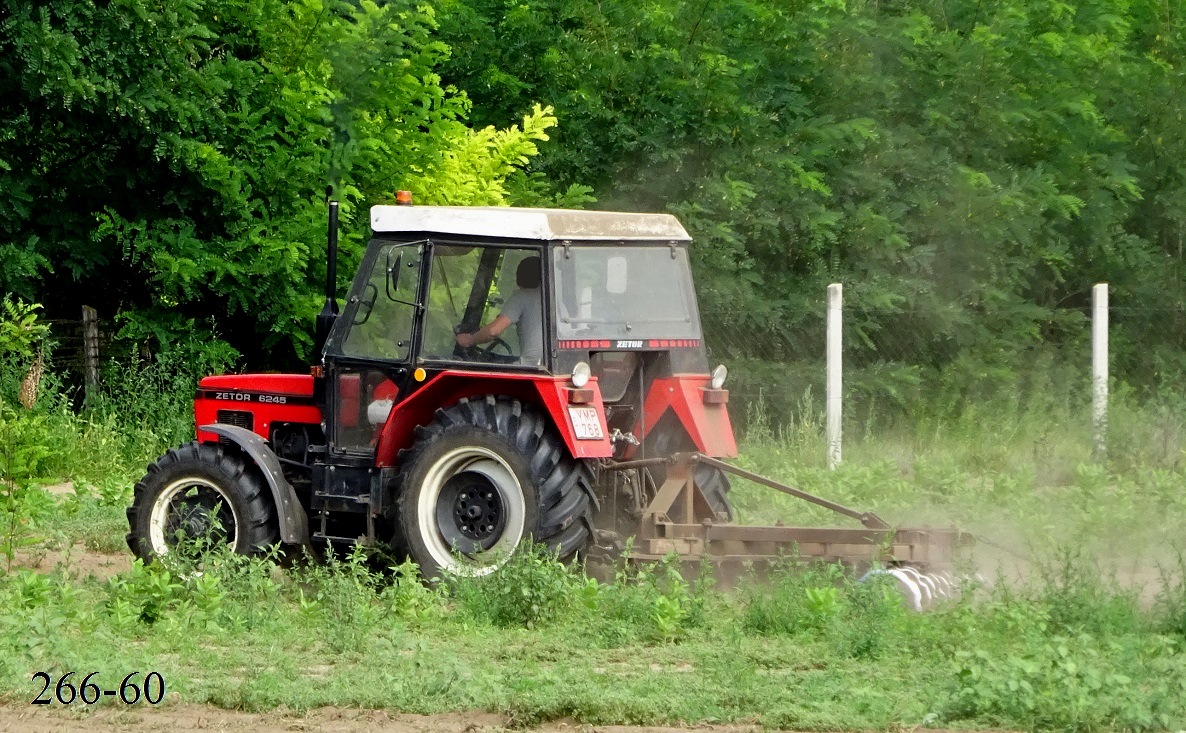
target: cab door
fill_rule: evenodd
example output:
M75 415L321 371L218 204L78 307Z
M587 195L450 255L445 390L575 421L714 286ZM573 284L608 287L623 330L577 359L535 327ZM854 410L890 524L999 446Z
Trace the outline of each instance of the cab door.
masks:
M372 465L379 432L393 406L407 395L411 368L415 361L422 311L422 274L427 242L395 243L376 241L371 243L350 291L347 302L326 343L325 351L326 403L325 418L330 462Z

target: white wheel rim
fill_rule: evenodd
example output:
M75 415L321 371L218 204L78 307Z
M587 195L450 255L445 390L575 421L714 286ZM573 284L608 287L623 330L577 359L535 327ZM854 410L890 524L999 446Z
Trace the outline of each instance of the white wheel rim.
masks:
M507 462L495 452L482 447L468 446L452 450L437 460L427 472L417 500L418 530L431 558L443 571L457 575L480 576L491 573L501 565L518 546L524 535L526 512L525 500L520 482ZM437 524L436 511L438 501L447 481L454 476L465 471L481 474L486 477L500 494L506 517L502 535L489 550L468 557L468 562L462 560L445 541Z
M194 488L209 489L218 494L224 506L230 510L233 518L236 542L238 537L239 518L233 504L224 489L209 480L197 477L186 477L177 480L166 486L157 497L152 507L149 525L149 541L152 553L159 556L167 554L169 549L165 533L174 498L185 491ZM234 543L227 543L233 547Z

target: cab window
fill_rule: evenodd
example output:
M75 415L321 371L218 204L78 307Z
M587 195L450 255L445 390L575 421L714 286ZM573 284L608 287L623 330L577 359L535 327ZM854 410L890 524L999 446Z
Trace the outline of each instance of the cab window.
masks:
M356 281L343 316L347 323L344 333L340 331L335 334L340 342L327 344L345 356L406 362L410 356L416 314L418 307L416 303L424 245L407 245L388 245L380 248L366 279Z
M467 362L538 365L542 359L543 344L542 317L543 300L539 285L539 252L533 249L434 244L432 268L430 273L421 354L423 359ZM512 322L493 339L466 348L457 343L457 334L473 334L496 321L500 315L506 315ZM529 287L521 287L517 276L521 269L536 271L534 280L525 282Z

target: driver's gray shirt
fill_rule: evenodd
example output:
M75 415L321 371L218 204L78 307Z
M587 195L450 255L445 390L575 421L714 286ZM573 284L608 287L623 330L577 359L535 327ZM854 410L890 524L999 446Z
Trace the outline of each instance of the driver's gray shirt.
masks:
M520 344L520 364L537 366L542 362L543 344L542 293L537 287L532 289L520 289L510 296L500 314L510 319L517 327Z

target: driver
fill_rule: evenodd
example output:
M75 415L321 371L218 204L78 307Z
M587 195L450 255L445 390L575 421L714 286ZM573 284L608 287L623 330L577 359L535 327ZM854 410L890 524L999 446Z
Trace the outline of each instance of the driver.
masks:
M523 258L517 266L516 275L517 290L507 301L501 312L494 320L474 333L460 333L456 335L456 343L464 349L493 341L512 324L517 324L520 344L520 364L537 366L542 362L543 348L543 329L542 296L539 288L541 279L540 258L534 255Z

